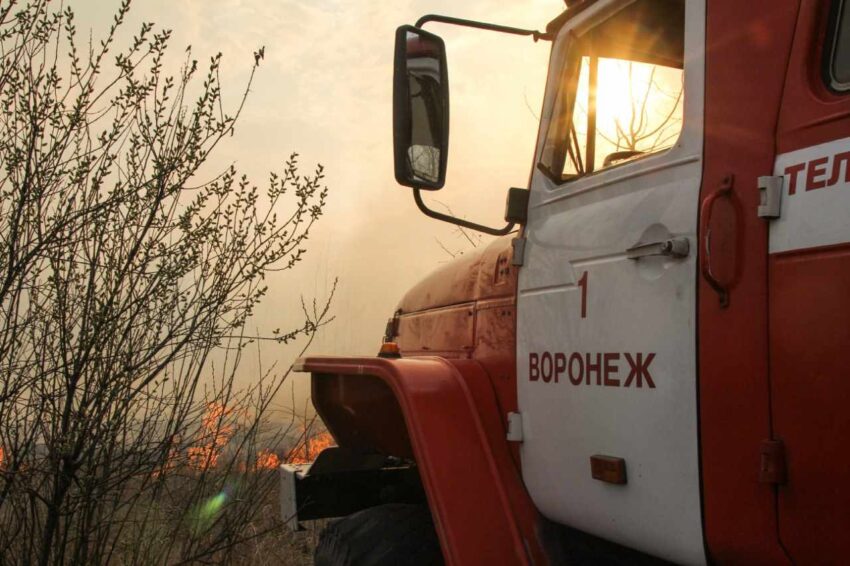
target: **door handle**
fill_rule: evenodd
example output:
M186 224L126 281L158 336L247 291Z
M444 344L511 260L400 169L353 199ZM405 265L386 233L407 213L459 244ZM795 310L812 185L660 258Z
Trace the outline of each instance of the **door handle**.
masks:
M719 189L708 196L703 202L700 216L702 225L700 230L703 240L702 244L701 273L706 281L717 294L721 309L729 306L729 291L726 285L716 277L712 269L711 238L711 222L715 204L720 198L727 197L731 198L734 184L734 176L730 174L724 178Z
M659 256L675 258L684 258L688 256L690 251L690 244L688 238L684 237L679 237L655 242L636 245L626 250L628 259L635 260L645 257Z

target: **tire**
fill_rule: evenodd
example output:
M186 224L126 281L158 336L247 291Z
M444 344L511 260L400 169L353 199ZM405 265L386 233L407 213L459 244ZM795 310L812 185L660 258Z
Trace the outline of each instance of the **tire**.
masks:
M435 531L430 511L426 505L386 504L364 510L333 522L321 533L314 555L315 566L392 566L399 565L422 566L436 566L444 564L438 538Z

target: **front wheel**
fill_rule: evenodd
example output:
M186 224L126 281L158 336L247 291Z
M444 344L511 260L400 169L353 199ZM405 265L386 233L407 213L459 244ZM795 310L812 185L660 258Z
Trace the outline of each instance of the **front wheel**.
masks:
M333 522L322 532L314 556L316 566L390 566L394 565L435 566L444 564L442 554L429 509L426 505L388 504L369 508Z

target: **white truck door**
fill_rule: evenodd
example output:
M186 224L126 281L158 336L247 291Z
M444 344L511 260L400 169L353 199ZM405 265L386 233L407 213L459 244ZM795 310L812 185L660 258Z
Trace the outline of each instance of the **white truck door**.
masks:
M677 563L705 563L700 506L695 326L697 261L696 239L702 160L705 0L610 0L597 3L565 23L554 44L532 188L518 296L518 400L523 424L522 473L532 499L546 518Z

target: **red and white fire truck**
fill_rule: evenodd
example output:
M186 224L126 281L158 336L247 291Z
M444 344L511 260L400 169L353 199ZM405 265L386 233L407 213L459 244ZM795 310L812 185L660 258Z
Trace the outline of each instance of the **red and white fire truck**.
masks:
M394 114L395 174L425 214L504 237L436 271L406 294L391 320L378 358L307 357L296 364L311 375L313 404L337 443L307 468L282 468L282 511L293 523L324 517L345 517L329 525L317 549L317 564L482 564L637 563L844 564L850 550L850 0L567 0L567 9L541 32L435 16L401 28L396 35ZM448 153L449 93L445 45L422 27L461 25L551 42L551 58L529 187L509 190L505 227L483 227L429 209L421 193L443 187Z

